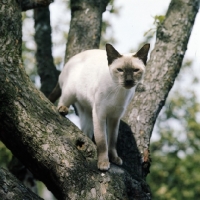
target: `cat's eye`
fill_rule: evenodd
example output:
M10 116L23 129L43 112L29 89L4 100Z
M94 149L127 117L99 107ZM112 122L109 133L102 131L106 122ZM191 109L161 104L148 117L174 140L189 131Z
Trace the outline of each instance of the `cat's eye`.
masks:
M132 70L134 71L132 72L137 72L141 70L137 68L136 68Z
M123 69L119 68L117 68L118 73L119 72L123 72Z

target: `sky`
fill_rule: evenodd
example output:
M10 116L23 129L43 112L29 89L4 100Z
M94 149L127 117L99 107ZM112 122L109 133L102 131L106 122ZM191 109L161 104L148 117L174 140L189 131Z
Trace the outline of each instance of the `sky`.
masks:
M125 0L127 1L121 0L116 0L116 6L121 7L119 17L112 16L107 13L104 14L105 19L108 16L111 21L112 26L114 30L113 33L117 41L115 47L124 53L128 51L133 48L133 49L137 49L138 47L137 45L144 40L144 33L155 26L153 26L154 19L153 17L157 15L165 15L170 2L170 0ZM197 59L200 63L200 13L198 13L195 22L188 46L188 49L185 55L193 59Z
M110 21L111 19L112 28L114 29L113 33L117 41L116 49L117 48L124 53L128 51L133 48L136 49L138 48L138 44L144 40L144 33L150 29L150 28L154 28L153 24L154 20L154 16L159 15L164 15L166 11L170 1L168 0L163 1L159 0L127 0L125 4L123 0L116 0L116 6L120 8L119 11L119 16L117 17L111 15L110 16L108 12L103 15L106 19L108 16Z

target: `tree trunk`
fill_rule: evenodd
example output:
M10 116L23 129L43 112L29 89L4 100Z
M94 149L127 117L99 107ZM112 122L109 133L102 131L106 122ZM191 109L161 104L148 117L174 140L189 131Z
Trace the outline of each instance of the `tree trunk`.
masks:
M10 173L6 170L2 168L0 168L0 199L3 200L23 200L21 199L30 200L42 200L42 198L38 197L36 194L32 192L28 189L20 182Z
M110 0L95 0L97 1L87 0L84 1L80 0L71 0L71 15L70 30L69 30L67 46L65 56L65 63L67 62L69 58L85 50L92 49L98 49L99 47L101 34L102 16L103 12L104 12L109 1Z
M160 106L160 99L164 102L168 92L171 87L181 63L184 53L185 48L199 5L199 1L193 0L177 0L173 0L171 4L163 26L158 29L158 39L155 49L151 55L151 59L148 64L144 83L147 85L145 93L137 94L134 101L137 108L134 106L131 112L128 116L131 126L132 132L130 129L125 123L121 123L120 132L121 135L119 140L120 154L124 160L124 164L122 168L112 165L110 170L104 173L99 171L96 166L96 148L94 144L72 124L69 120L62 117L58 114L56 108L46 99L44 95L35 88L25 73L21 60L21 22L20 9L15 0L10 0L0 4L0 16L1 20L0 27L0 58L0 124L0 138L12 152L38 179L44 182L47 186L59 200L66 199L136 199L140 200L150 199L150 194L148 186L142 179L143 175L140 164L140 156L141 149L148 149L149 141L148 137L156 117L154 116L159 110ZM84 43L83 34L78 37L78 32L73 37L73 29L76 30L71 21L71 35L69 38L66 60L73 55L96 44L91 38L91 32L88 33L88 44ZM84 17L79 13L84 11L86 14L90 12L91 7L79 7L79 1L72 1L72 14L75 18L79 16ZM176 13L177 20L183 19L183 21L177 21L181 24L173 24L176 20L174 16L172 21L172 13ZM179 34L179 41L172 37L174 32L174 28ZM173 46L168 47L168 43L172 43L180 45L180 49ZM136 147L132 130L138 144L139 150ZM148 109L149 115L142 115L143 111ZM77 30L79 30L79 21L74 19L77 24ZM173 25L173 29L168 29L169 24ZM184 33L184 38L180 35L183 31L188 33ZM90 3L96 5L97 2L90 1ZM147 104L141 106L144 100ZM163 76L168 73L172 76ZM94 33L95 38L100 37ZM161 64L163 68L158 71ZM156 99L152 97L157 94ZM138 107L139 111L134 114L137 109ZM187 21L184 20L187 14ZM140 110L140 117L137 117ZM153 54L157 51L156 56ZM133 128L135 123L136 129ZM98 30L94 28L90 30ZM139 129L147 131L143 132Z
M49 7L44 7L46 8L38 8L34 10L35 30L35 39L37 46L36 56L37 64L37 70L40 77L41 82L41 86L40 90L47 96L49 95L55 86L58 80L58 77L59 73L54 64L54 63L52 55L52 46L51 35L50 14Z
M58 199L139 199L149 199L149 191L145 182L141 180L135 180L124 170L113 165L109 172L103 173L97 169L96 148L92 141L83 134L68 120L60 116L57 112L56 108L46 99L44 95L33 86L25 72L21 60L21 19L20 10L15 0L10 0L1 7L1 18L3 23L0 24L1 36L1 45L3 45L3 53L0 65L0 101L1 105L0 110L0 138L18 159L33 173L35 177L44 182ZM6 41L6 44L2 41Z
M48 6L45 8L38 8L34 10L35 28L35 39L37 46L36 56L38 73L41 79L41 86L40 90L46 95L44 96L48 96L55 86L57 82L59 73L56 69L54 65L51 48L52 48L51 36L50 15L49 8ZM34 177L29 170L28 171L17 158L13 156L13 157L9 165L9 171L19 179L23 184L34 192L37 193L37 186ZM23 7L23 11L25 6L25 5L30 7L30 2L29 0L29 4L24 2L20 5ZM42 1L38 2L39 1L36 2L42 4ZM46 0L45 3L43 0L43 4L45 4Z
M151 53L150 59L147 65L144 80L145 92L136 92L134 99L129 107L129 111L126 117L128 122L130 125L139 150L142 156L142 160L144 169L148 174L150 163L150 156L149 151L150 139L156 119L167 98L168 94L172 87L181 67L185 52L186 52L188 42L192 29L197 12L198 13L200 2L199 0L172 0L168 9L164 22L158 27L156 44L154 49Z
M53 2L53 0L17 0L22 10L23 11L30 10L28 9L33 9L39 7L45 7L49 5L49 4Z

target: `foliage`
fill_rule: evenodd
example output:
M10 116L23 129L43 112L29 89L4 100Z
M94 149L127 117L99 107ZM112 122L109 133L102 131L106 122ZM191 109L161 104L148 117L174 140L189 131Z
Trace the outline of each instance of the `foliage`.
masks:
M56 200L56 199L53 195L46 187L43 182L39 181L37 181L37 183L38 195L44 199L51 200Z
M155 34L158 27L159 26L162 24L165 18L165 15L157 15L152 18L154 18L153 27L154 28L151 28L143 34L145 35L143 36L147 36L146 37L151 39Z
M12 154L9 149L6 148L4 144L0 141L0 167L2 167L6 168L12 157Z
M156 128L160 138L158 141L154 141L151 145L152 157L153 162L152 163L151 172L148 178L148 181L152 189L153 199L160 200L185 200L198 199L200 195L200 183L199 164L200 156L199 152L200 148L200 106L198 96L195 92L195 90L200 80L194 73L192 75L191 62L189 61L184 65L173 92L168 99L162 112L157 121Z
M144 40L143 38L142 42L139 43L138 46L139 47L143 46L145 43L151 43L155 37L158 26L161 25L165 18L165 15L157 15L152 18L154 18L154 22L153 23L152 28L151 28L144 33ZM130 49L130 52L137 52L138 48L136 49Z

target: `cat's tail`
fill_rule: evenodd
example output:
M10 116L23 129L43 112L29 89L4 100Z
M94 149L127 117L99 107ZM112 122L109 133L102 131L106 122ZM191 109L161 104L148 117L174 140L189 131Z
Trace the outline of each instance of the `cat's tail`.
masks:
M51 93L48 97L48 98L52 103L56 103L55 102L61 95L61 89L59 85L59 83L57 83L57 84Z

